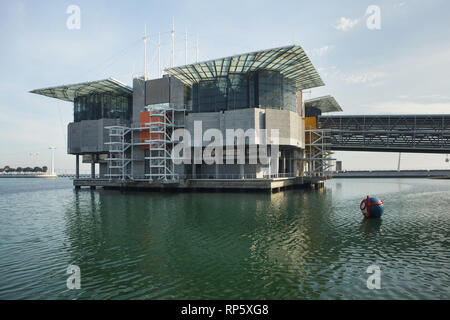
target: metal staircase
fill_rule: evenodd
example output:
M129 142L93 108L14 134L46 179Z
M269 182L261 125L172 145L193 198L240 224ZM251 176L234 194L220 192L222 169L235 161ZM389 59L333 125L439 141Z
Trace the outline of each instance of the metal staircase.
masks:
M105 128L109 130L110 141L104 144L109 145L109 156L106 160L108 164L108 172L106 175L110 180L114 179L118 179L124 181L128 179L132 179L132 177L130 165L132 161L131 155L131 151L132 145L129 136L132 129L122 126L110 126Z
M177 175L175 174L174 165L172 161L171 154L173 147L172 135L175 127L174 120L175 110L168 105L157 105L148 107L147 109L150 113L150 122L145 124L147 130L148 129L150 138L147 142L149 147L149 154L145 159L149 161L149 172L145 175L151 181L169 182L177 179Z
M312 130L305 130L305 158L302 160L305 160L308 169L304 172L306 176L317 177L325 177L327 171L333 166L332 162L336 159L332 159L333 152L331 150L331 139L330 130L316 129Z

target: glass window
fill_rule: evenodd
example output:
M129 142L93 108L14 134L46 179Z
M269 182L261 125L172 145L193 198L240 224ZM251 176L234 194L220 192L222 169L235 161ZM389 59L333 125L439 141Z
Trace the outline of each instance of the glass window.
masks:
M297 99L295 82L291 80L287 79L283 79L283 107L284 109L289 110L293 112L297 112Z
M104 118L111 119L115 119L130 120L132 113L132 98L128 95L122 96L112 95L108 93L102 94L94 94L86 96L81 96L74 99L74 121L79 122L83 120L96 120Z
M282 74L276 71L264 70L243 74L239 73L231 73L226 77L220 77L208 80L203 80L193 85L192 89L193 101L193 112L216 112L224 110L230 110L254 107L280 109L284 109L296 112L297 104L296 88L295 83L291 80L284 78Z
M283 105L282 96L282 75L277 72L265 70L259 72L258 82L259 88L258 92L259 96L259 105L265 108L282 109Z
M228 95L228 99L227 103L228 107L228 110L240 109L249 107L248 90L248 76L244 74L230 74L229 76Z

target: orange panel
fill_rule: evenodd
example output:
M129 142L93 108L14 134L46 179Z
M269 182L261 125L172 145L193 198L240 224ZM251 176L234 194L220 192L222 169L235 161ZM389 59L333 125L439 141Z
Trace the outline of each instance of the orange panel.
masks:
M147 122L148 124L150 121L150 112L141 112L140 115L140 125L141 127L145 127ZM150 135L149 131L143 130L141 130L140 133L140 142L143 143L148 140L150 139ZM143 145L145 146L140 146L142 150L143 149L149 149L149 146Z
M302 119L305 121L305 130L313 130L317 128L317 118L315 117L307 117ZM311 134L309 133L305 133L305 143L307 144L311 143Z
M163 121L160 116L150 116L150 112L141 112L140 115L140 126L145 128L147 123ZM142 130L141 132L140 130L140 143L144 143L148 140L152 140L163 139L162 134L155 133L150 135L150 132L146 130ZM143 149L149 149L149 145L144 145L140 147Z
M312 130L317 129L317 121L316 117L307 117L302 119L305 121L305 130Z

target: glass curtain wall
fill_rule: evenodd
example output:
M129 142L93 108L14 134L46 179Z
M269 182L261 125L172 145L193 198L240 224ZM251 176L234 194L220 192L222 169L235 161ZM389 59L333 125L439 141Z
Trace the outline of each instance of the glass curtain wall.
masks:
M288 110L296 112L297 106L296 88L294 82L284 78L279 72L273 71L263 70L261 71L244 74L229 74L228 77L223 77L202 81L192 86L193 104L193 112L216 112L226 110L231 110L256 107Z
M74 101L74 121L79 122L83 120L98 120L103 118L112 119L130 120L132 112L132 98L128 95L113 95L105 93L106 94L96 94L85 96L76 97Z

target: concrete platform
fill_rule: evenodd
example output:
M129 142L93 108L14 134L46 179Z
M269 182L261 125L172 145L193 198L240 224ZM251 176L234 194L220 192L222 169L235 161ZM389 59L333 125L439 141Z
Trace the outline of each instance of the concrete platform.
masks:
M76 188L89 187L92 189L98 188L124 190L157 191L171 191L175 192L192 191L240 191L245 190L273 192L277 192L288 189L295 188L321 188L324 184L324 179L320 178L292 177L294 178L262 179L248 179L242 180L232 179L228 180L224 179L196 179L182 180L172 183L166 183L142 181L125 182L109 180L93 179L76 179L73 183Z

